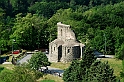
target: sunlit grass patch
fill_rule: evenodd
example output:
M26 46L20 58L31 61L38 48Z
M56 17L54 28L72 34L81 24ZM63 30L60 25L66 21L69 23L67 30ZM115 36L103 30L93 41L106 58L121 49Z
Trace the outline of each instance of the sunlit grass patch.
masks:
M15 67L14 66L13 64L1 64L0 66L3 67L4 67L11 70Z
M51 67L59 68L64 70L65 69L69 67L71 63L71 62L66 63L58 62L54 63L56 62L52 62Z
M111 58L102 58L101 61L104 62L108 61L108 63L110 66L110 67L114 69L114 73L116 77L117 75L117 78L120 78L120 73L122 70L122 61L117 59Z
M43 80L40 82L56 82L53 80Z
M38 82L40 81L41 82L43 81L44 82L45 79L46 81L47 82L47 80L51 80L51 82L54 82L52 81L57 82L64 82L61 77L56 76L48 74L46 75L45 75L38 80Z

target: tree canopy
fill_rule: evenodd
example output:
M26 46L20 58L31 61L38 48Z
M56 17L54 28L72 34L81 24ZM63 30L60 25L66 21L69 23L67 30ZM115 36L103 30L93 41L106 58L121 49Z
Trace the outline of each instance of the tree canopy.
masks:
M19 49L33 50L37 49L48 48L49 43L57 37L57 28L56 26L57 22L63 22L63 23L71 25L71 29L73 29L76 35L78 41L82 42L83 43L87 46L89 46L96 50L105 54L109 54L116 55L116 57L122 60L123 60L124 54L123 55L124 49L124 0L0 0L0 50L2 54L12 50L12 46L14 50ZM76 62L76 64L81 62ZM99 63L100 67L101 63ZM107 66L105 62L106 68ZM12 41L15 40L15 42Z
M98 60L96 60L96 59L92 53L90 52L92 51L86 51L85 55L82 57L82 60L74 60L69 67L70 68L67 68L64 72L63 76L63 80L66 82L72 82L70 81L75 82L80 82L78 81L85 82L116 82L116 78L113 73L113 69L111 68L110 67L107 62L102 62Z
M3 82L37 82L35 81L44 75L40 72L30 69L29 65L25 64L23 64L19 66L15 66L13 69L13 70L6 69L6 68L0 72L0 81Z
M28 62L31 68L38 70L41 66L42 67L50 66L51 63L48 61L48 59L44 53L40 52L33 54L31 58Z
M12 44L12 39L15 39L16 42L14 44L14 49L20 49L22 48L27 50L31 50L44 48L48 48L49 42L50 42L55 39L57 34L57 30L56 23L59 22L63 22L63 23L71 25L72 28L76 34L77 39L88 46L89 45L100 52L105 52L105 37L106 39L106 54L114 54L119 55L119 51L121 46L123 43L124 31L123 33L124 19L124 4L123 0L82 0L77 0L79 1L73 0L43 0L26 0L28 1L20 0L1 0L0 3L0 19L1 17L0 24L0 49L1 49L3 53L11 50Z

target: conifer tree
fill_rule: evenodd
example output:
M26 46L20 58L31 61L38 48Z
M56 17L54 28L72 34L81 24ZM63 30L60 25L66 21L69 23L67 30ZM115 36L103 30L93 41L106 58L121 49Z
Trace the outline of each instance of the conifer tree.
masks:
M88 48L85 52L84 56L83 56L82 60L74 60L70 66L70 67L65 70L63 76L63 80L66 82L80 82L78 81L85 82L116 82L116 76L113 75L113 69L111 68L110 67L107 62L105 62L107 63L103 62L96 60L96 59L92 53L93 51Z

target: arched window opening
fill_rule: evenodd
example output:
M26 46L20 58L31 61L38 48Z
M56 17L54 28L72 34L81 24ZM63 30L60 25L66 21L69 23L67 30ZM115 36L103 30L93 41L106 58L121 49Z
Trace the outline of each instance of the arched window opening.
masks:
M68 48L67 53L70 53L70 49L69 50Z

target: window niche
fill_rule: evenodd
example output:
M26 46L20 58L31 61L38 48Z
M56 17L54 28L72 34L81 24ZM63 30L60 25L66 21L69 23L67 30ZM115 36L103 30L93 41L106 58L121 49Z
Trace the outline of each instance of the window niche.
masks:
M61 37L62 35L62 28L61 30Z
M55 52L55 48L54 46L54 50Z
M67 53L70 53L70 49L67 49Z

